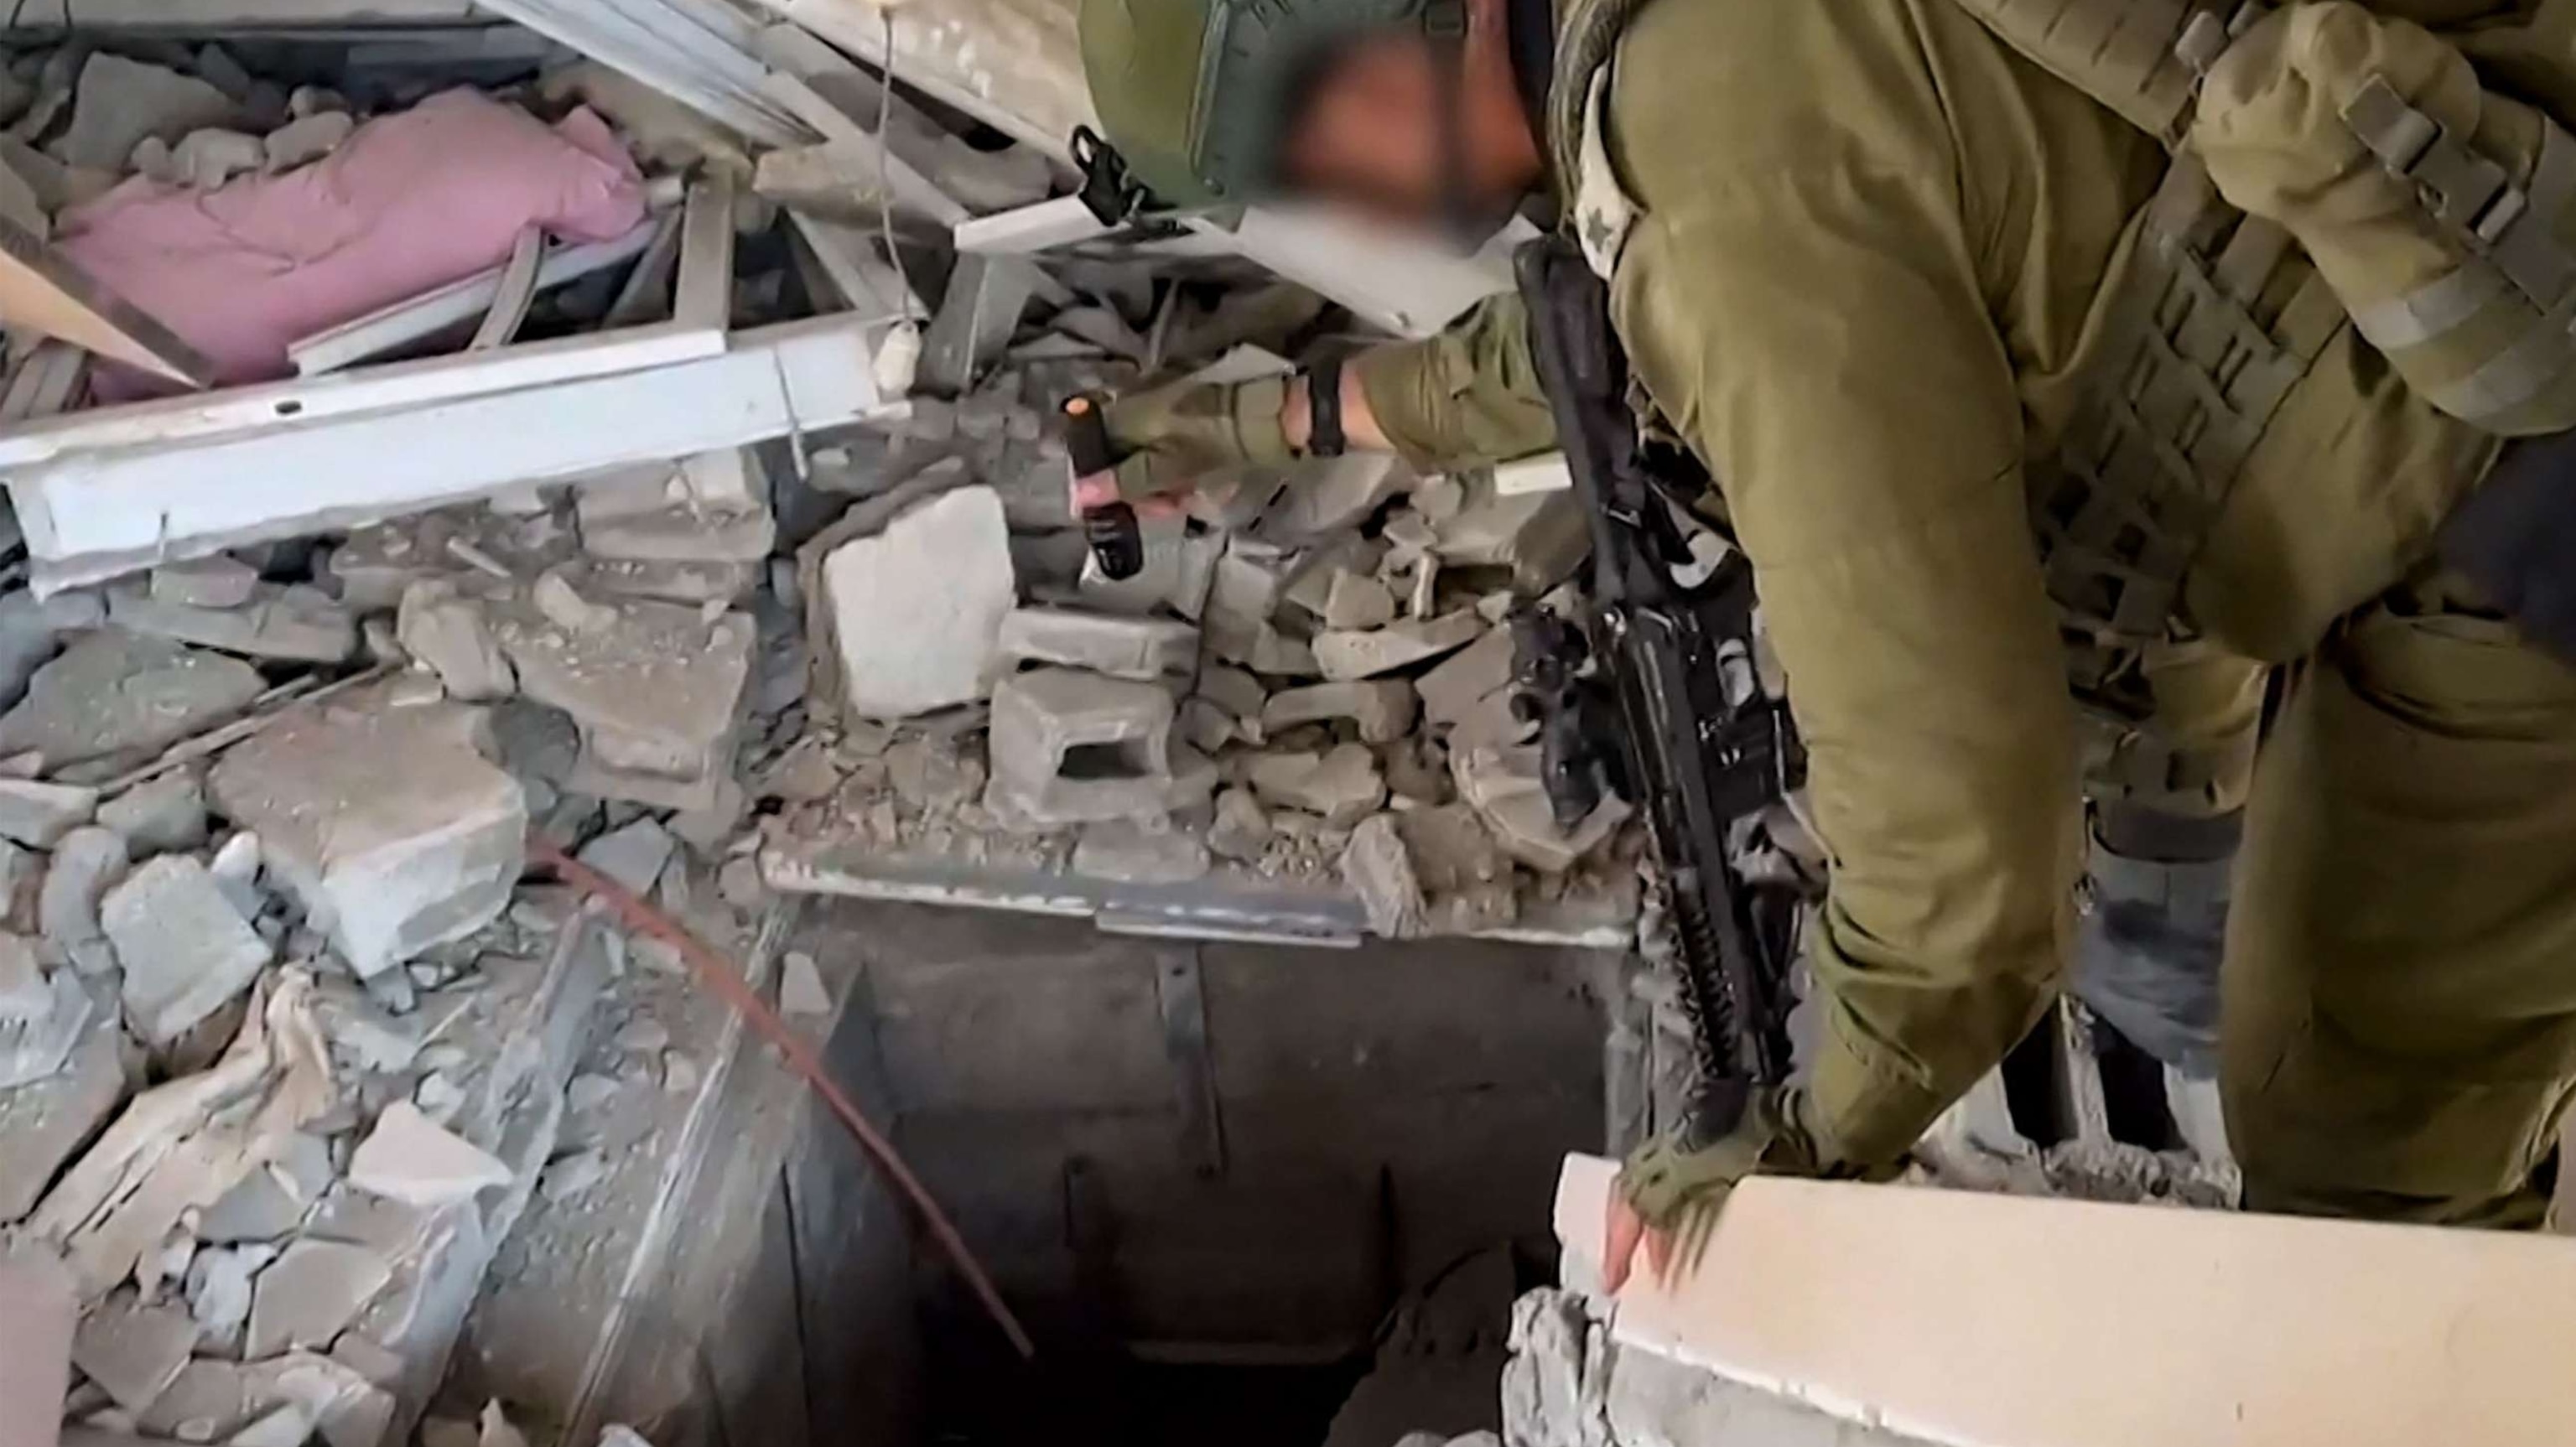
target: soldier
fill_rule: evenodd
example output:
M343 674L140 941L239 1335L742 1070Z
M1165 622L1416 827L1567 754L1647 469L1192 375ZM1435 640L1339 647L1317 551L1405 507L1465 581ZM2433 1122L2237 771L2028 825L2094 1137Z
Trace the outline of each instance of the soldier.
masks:
M1314 192L1421 225L1491 218L1535 197L1582 241L1643 394L1640 422L1684 441L1720 482L1707 505L1749 556L1810 759L1811 805L1834 870L1808 956L1826 1023L1810 1070L1712 1149L1657 1143L1628 1162L1614 1269L1757 1169L1858 1176L1881 1171L2034 1025L2069 962L2083 859L2080 719L2106 719L2119 743L2096 842L2159 864L2224 858L2243 824L2227 929L2220 1075L2251 1208L2522 1229L2544 1222L2576 1066L2576 673L2499 609L2551 593L2530 568L2446 568L2436 535L2466 500L2542 498L2529 552L2576 483L2481 487L2509 436L2576 425L2575 263L2556 238L2576 194L2576 148L2531 100L2569 114L2568 0L2391 0L2258 6L2199 0L1571 0L1561 15L1541 0L1086 0L1083 49L1102 123L1145 181L1184 206ZM1551 445L1518 299L1500 297L1430 341L1387 346L1292 380L1144 393L1112 409L1126 494L1167 490L1218 464L1370 445L1431 468L1510 458ZM2281 680L2255 768L2251 745L2269 671Z

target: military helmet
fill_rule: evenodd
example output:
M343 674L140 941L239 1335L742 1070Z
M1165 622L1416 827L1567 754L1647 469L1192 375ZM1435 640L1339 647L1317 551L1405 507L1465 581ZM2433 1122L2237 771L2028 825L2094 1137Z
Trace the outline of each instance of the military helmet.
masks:
M1464 0L1083 0L1079 17L1081 51L1092 100L1104 130L1133 173L1167 205L1184 208L1244 204L1278 188L1279 151L1301 87L1316 65L1344 44L1373 35L1413 30L1453 49L1464 35Z

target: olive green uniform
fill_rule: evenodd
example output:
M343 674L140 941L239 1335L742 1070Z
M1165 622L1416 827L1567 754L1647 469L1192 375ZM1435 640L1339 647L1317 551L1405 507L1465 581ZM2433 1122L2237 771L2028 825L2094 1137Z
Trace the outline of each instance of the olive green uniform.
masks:
M1954 0L1652 0L1626 24L1598 115L1601 145L1631 212L1611 240L1613 316L1656 412L1721 478L1724 511L1757 569L1767 620L1810 751L1814 812L1836 866L1811 958L1831 1021L1813 1077L1817 1125L1829 1148L1861 1161L1892 1156L2030 1028L2067 959L2081 859L2078 692L2100 684L2099 659L2065 646L2071 610L2033 528L2109 387L2219 487L2175 609L2201 640L2185 686L2156 692L2177 737L2242 737L2259 664L2289 665L2287 699L2255 781L2226 962L2224 1088L2253 1206L2437 1221L2532 1225L2545 1207L2539 1179L2576 1077L2576 673L2531 648L2434 572L2431 535L2499 445L2413 395L2290 258L2156 211L2177 195L2165 150L2133 125L2018 55ZM1498 298L1442 338L1382 350L1358 368L1378 424L1417 461L1513 456L1548 445L1514 301ZM2449 25L2510 5L2416 0L2372 8ZM2149 416L2173 388L2194 391L2197 422ZM2126 390L2105 381L2152 352L2165 370ZM2191 276L2139 278L2179 245ZM2145 285L2154 336L2141 343L2133 305ZM2274 362L2285 370L2261 393L2244 376Z

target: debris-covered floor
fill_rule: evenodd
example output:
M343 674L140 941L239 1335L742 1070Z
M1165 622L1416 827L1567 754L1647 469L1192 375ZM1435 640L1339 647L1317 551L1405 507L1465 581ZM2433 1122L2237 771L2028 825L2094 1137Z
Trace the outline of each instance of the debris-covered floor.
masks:
M1566 608L1587 540L1560 467L1422 477L1383 457L1206 480L1183 514L1147 518L1142 574L1109 580L1072 517L1056 412L1075 394L1216 368L1250 376L1395 329L1422 333L1497 279L1467 262L1392 263L1279 217L1175 232L1106 230L1071 198L1042 46L1003 105L953 15L885 37L836 0L334 0L152 7L99 2L16 11L0 29L0 318L13 319L0 392L0 906L0 1377L59 1334L73 1366L67 1398L0 1398L4 1447L175 1441L256 1447L952 1440L1239 1440L1383 1447L1413 1428L1490 1429L1510 1298L1546 1278L1547 1188L1561 1154L1634 1138L1677 1063L1668 993L1634 959L1641 839L1617 803L1560 826L1511 695L1513 617ZM2065 1128L2038 1131L1998 1076L1944 1136L1979 1185L2225 1198L2226 1180L2138 1149L2194 1144L2207 1092L2148 1073L2105 1105L2071 1014L2017 1090ZM789 1066L805 1051L893 1135L1047 1354L1023 1369L917 1215ZM675 930L703 942L760 1007L730 1005Z

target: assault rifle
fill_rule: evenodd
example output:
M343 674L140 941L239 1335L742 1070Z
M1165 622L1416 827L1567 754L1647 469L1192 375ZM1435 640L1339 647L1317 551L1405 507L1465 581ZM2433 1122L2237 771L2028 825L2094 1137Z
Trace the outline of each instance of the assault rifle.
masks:
M1787 978L1799 904L1793 890L1748 884L1729 857L1730 825L1785 795L1803 777L1804 759L1784 702L1764 698L1754 661L1754 590L1750 563L1730 547L1719 560L1696 553L1675 509L1706 495L1711 479L1690 453L1646 439L1630 407L1628 362L1610 324L1606 289L1572 241L1559 233L1525 245L1515 259L1537 365L1592 537L1589 610L1579 624L1532 609L1514 619L1524 714L1540 722L1544 773L1558 821L1571 826L1613 793L1642 811L1660 867L1686 1011L1696 1036L1699 1083L1684 1129L1706 1142L1732 1131L1758 1088L1784 1082L1790 1069Z

